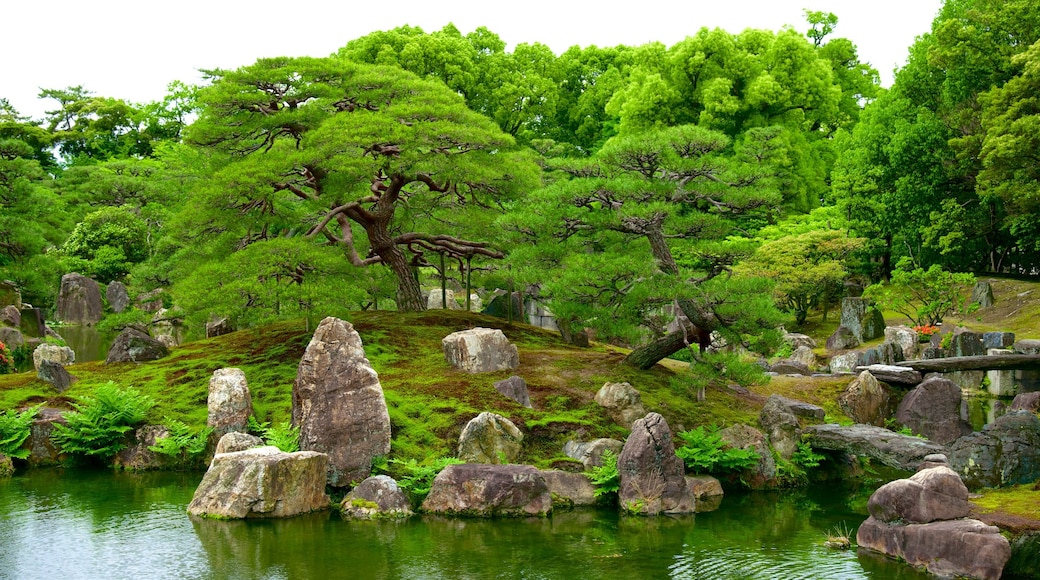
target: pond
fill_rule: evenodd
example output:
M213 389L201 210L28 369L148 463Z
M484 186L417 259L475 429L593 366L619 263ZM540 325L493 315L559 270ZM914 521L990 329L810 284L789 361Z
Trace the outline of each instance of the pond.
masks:
M15 578L227 578L304 579L334 577L374 579L459 578L559 579L650 578L916 579L929 577L891 560L854 551L835 551L822 546L826 533L843 524L853 532L864 519L868 492L829 483L810 490L727 495L718 511L680 517L622 517L612 510L557 511L551 518L526 520L483 520L418 517L402 522L353 522L329 512L282 520L221 521L192 519L184 513L202 473L134 473L53 469L21 471L0 486L0 576Z

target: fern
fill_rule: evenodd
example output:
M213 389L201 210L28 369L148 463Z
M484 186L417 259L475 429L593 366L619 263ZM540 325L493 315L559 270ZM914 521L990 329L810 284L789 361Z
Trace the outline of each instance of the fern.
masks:
M686 443L682 446L676 449L676 453L684 462L688 469L696 473L708 473L718 475L736 471L741 471L755 465L760 459L759 454L753 449L727 448L719 432L719 428L715 425L708 427L701 426L695 429L679 433L679 437Z
M464 463L455 457L439 457L429 464L420 464L413 458L406 461L394 459L389 462L402 467L405 474L398 480L398 485L409 493L414 503L419 504L427 497L431 490L433 481L438 474L449 465Z
M30 453L29 448L23 448L23 444L29 437L32 422L36 415L39 405L20 412L9 410L0 415L0 454L19 459L26 459Z
M169 436L157 438L155 446L149 446L149 450L173 458L186 462L189 462L204 453L207 447L209 437L213 430L209 427L205 427L196 431L192 429L180 420L165 418L164 423L169 432Z
M594 495L598 498L605 495L616 493L620 490L620 478L617 463L618 457L616 453L611 450L605 450L601 456L602 464L593 468L586 476L594 487Z
M263 437L267 444L278 447L281 451L289 453L299 451L300 447L299 443L300 429L291 425L288 421L284 421L274 426L267 426L266 421L263 425Z
M143 422L148 412L156 404L151 398L130 387L121 390L114 382L110 381L97 389L94 397L84 397L84 403L72 405L76 411L64 414L66 425L56 424L51 437L63 452L105 458L113 456L127 446L127 434L137 425Z

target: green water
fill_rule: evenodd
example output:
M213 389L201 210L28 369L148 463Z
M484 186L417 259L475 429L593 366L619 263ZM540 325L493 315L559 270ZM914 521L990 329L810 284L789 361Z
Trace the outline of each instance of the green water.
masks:
M534 579L671 578L840 579L871 578L894 580L927 577L893 561L851 551L834 551L823 547L824 533L843 523L853 529L864 519L865 494L831 486L814 490L777 493L754 493L727 497L718 511L682 517L621 517L609 510L559 511L547 519L487 521L422 516L403 522L349 522L330 512L283 520L218 521L190 519L184 511L202 474L92 472L35 469L0 482L0 578L32 579L45 578L398 579L444 578L459 579Z

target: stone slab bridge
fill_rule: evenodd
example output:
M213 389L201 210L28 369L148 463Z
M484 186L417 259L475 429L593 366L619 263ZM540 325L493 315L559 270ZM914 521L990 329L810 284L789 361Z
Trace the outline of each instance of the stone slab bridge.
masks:
M803 430L803 435L808 435L808 442L813 448L847 452L853 455L869 457L887 466L906 471L914 472L926 456L939 453L948 454L947 449L942 445L923 438L899 434L885 428L862 424L843 426L835 424L810 425Z
M855 367L857 371L867 370L879 380L884 382L911 385L919 384L923 379L923 373L934 372L943 373L961 371L981 370L985 371L1026 370L1040 370L1040 355L1012 354L1002 354L1000 355L990 355L951 357L923 360L900 361L892 365L872 365Z

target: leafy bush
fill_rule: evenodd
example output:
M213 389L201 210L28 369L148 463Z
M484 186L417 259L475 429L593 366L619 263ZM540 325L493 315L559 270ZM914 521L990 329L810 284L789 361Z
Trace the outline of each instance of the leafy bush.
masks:
M0 374L7 374L15 372L15 363L14 356L5 344L0 340Z
M602 455L602 465L595 467L586 475L594 487L594 494L596 498L618 492L620 488L620 477L617 462L618 458L617 454L610 450L606 450Z
M389 462L401 467L403 473L398 481L399 486L407 492L415 505L420 504L430 492L434 478L448 465L464 463L455 457L440 457L427 464L420 464L414 458L406 461L394 459Z
M894 271L888 284L874 284L864 291L864 297L872 298L883 308L892 310L912 320L915 326L933 326L942 322L945 317L954 314L963 316L973 311L978 305L971 302L971 293L976 281L974 275L969 273L953 273L942 270L937 264L926 270L918 268L909 271L907 263L901 262Z
M38 406L19 412L8 410L0 415L0 454L6 455L13 458L24 459L28 457L30 450L22 447L29 435L32 422L36 415Z
M678 433L679 437L684 441L684 445L676 449L676 453L684 462L688 469L696 473L707 473L715 475L721 475L732 472L737 472L755 466L761 457L754 449L743 449L727 448L719 432L718 426L713 425L709 427L700 426L694 429Z
M156 403L151 398L131 387L122 389L110 381L97 389L94 397L84 397L84 403L73 405L76 410L65 414L67 425L56 424L52 437L64 453L109 458L127 446L127 434L137 425L143 422L148 412Z
M169 457L184 465L190 465L205 452L208 443L208 439L213 430L209 426L194 430L180 420L165 418L164 423L169 432L167 437L157 438L155 446L149 446L149 450Z

